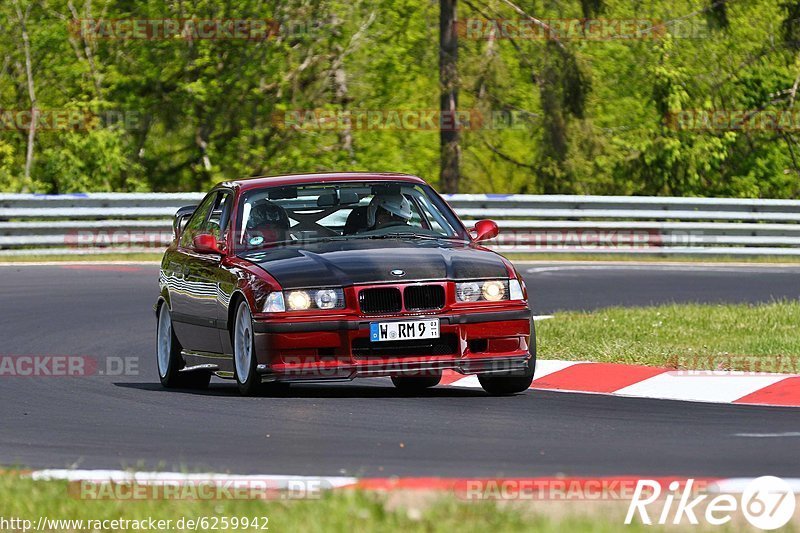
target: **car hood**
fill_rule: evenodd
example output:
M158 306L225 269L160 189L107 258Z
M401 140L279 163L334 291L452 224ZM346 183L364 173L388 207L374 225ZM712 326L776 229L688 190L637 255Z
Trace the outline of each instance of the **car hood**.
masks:
M356 284L391 281L402 282L441 279L453 280L509 277L504 261L499 255L466 243L441 240L411 239L388 239L379 241L354 239L352 240L315 243L299 245L285 245L267 250L245 253L240 256L258 265L276 279L284 289L324 286L346 286ZM402 270L405 274L401 276L391 275L392 270Z

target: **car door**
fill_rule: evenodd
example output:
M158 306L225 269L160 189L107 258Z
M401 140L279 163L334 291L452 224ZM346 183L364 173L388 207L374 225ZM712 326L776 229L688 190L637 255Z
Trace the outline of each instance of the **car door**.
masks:
M222 210L230 201L230 191L221 190L210 193L200 204L181 235L176 252L177 261L176 288L170 293L175 334L185 350L213 353L221 353L220 338L217 329L218 272L220 268L221 256L217 254L199 253L194 249L193 240L195 236L205 232L220 235L220 217Z

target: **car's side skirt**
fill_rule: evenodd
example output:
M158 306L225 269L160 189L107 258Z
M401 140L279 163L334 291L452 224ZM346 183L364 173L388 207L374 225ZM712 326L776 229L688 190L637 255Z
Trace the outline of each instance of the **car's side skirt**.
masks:
M186 350L182 350L182 355L186 363L184 371L191 371L202 370L211 371L215 373L219 373L230 372L232 375L233 367L233 361L231 357L221 354Z

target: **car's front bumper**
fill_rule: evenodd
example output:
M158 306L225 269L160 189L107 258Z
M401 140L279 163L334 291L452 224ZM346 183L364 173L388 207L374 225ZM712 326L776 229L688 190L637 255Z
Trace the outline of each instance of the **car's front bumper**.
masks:
M258 368L265 380L290 381L313 381L348 380L358 377L435 374L445 370L452 370L464 374L520 371L525 369L532 350L530 346L531 310L525 306L513 309L491 310L387 317L355 318L332 317L327 319L284 321L257 320L254 325ZM376 321L410 320L417 318L438 318L440 322L440 339L435 340L403 343L370 343L369 338L369 324Z

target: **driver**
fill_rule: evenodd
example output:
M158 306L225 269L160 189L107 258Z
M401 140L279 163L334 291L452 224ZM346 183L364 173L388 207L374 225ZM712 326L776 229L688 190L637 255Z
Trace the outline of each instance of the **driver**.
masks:
M253 203L251 208L246 226L245 235L245 242L248 247L257 247L268 243L281 242L286 240L290 224L286 210L282 207L266 199L262 199Z
M393 226L407 226L412 217L412 212L411 205L408 199L401 194L379 194L372 199L367 210L367 224L370 229L375 230Z

